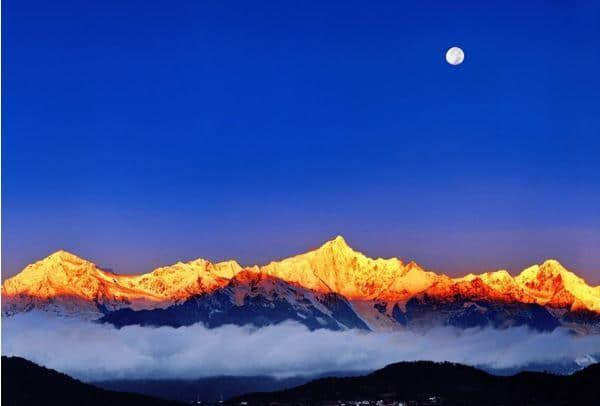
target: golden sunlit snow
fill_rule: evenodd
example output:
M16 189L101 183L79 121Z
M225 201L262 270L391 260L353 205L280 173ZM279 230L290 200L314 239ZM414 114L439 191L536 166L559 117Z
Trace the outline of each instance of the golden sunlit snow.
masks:
M358 304L367 301L404 302L415 295L422 294L440 298L459 296L511 302L535 303L552 307L576 310L585 309L600 313L600 287L591 287L581 278L566 269L555 260L547 260L541 265L530 266L514 278L505 270L457 278L426 271L413 262L406 264L397 258L383 259L372 259L350 248L342 237L338 236L312 251L261 266L243 267L234 261L215 263L202 259L159 268L149 273L140 275L121 275L105 271L90 262L64 251L59 251L42 260L28 266L15 276L6 280L2 286L3 301L16 312L32 306L31 301L51 301L67 307L81 307L93 302L101 303L111 309L125 305L135 308L164 307L198 294L208 293L225 286L233 279L238 283L280 280L318 292L335 292Z

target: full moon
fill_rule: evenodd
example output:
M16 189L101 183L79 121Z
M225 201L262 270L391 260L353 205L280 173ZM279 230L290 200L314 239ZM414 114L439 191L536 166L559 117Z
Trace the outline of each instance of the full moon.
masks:
M461 64L464 60L465 55L464 54L463 50L461 48L454 46L456 47L451 47L446 53L446 61L451 65L457 65Z

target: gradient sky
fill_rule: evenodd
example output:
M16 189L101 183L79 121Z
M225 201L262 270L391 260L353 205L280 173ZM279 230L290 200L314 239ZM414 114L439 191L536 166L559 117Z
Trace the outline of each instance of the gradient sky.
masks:
M372 256L397 256L452 275L501 268L514 271L547 258L556 258L597 285L600 279L600 3L587 1L302 1L217 1L11 0L3 3L2 36L2 274L4 278L61 247L118 272L141 272L179 260L236 258L243 264L261 263L305 251L340 233L352 246ZM455 44L466 49L465 64L453 68L444 62L445 49Z

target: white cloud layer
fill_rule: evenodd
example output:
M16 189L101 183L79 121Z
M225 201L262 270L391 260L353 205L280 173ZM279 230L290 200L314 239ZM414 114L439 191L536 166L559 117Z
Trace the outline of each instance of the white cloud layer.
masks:
M392 362L418 360L449 361L500 368L518 367L533 362L562 362L600 351L600 336L574 337L561 328L549 333L533 332L525 328L514 328L506 330L482 329L459 330L451 328L434 329L425 334L409 332L367 333L360 331L335 332L326 330L310 331L296 323L287 323L258 329L249 327L225 326L208 330L200 324L178 328L165 327L153 328L134 326L116 329L109 325L102 325L74 319L60 318L34 313L2 318L2 355L17 355L84 380L94 380L124 378L191 378L220 375L264 375L283 376L316 374L331 371L362 371L379 368Z

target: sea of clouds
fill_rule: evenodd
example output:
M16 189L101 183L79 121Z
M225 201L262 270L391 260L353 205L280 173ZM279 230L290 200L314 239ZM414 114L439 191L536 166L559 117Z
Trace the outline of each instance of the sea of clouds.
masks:
M2 354L20 356L86 381L114 379L155 378L193 378L221 375L270 375L278 377L319 374L330 371L364 371L379 368L393 362L418 360L449 361L495 368L513 368L533 363L562 363L600 351L600 336L573 336L562 328L547 333L535 332L524 327L503 330L438 328L424 334L407 331L395 332L334 331L324 330L310 331L300 324L289 322L263 328L228 326L209 329L200 324L178 328L164 327L156 328L133 326L117 329L112 326L69 318L60 318L38 313L27 313L2 319Z

